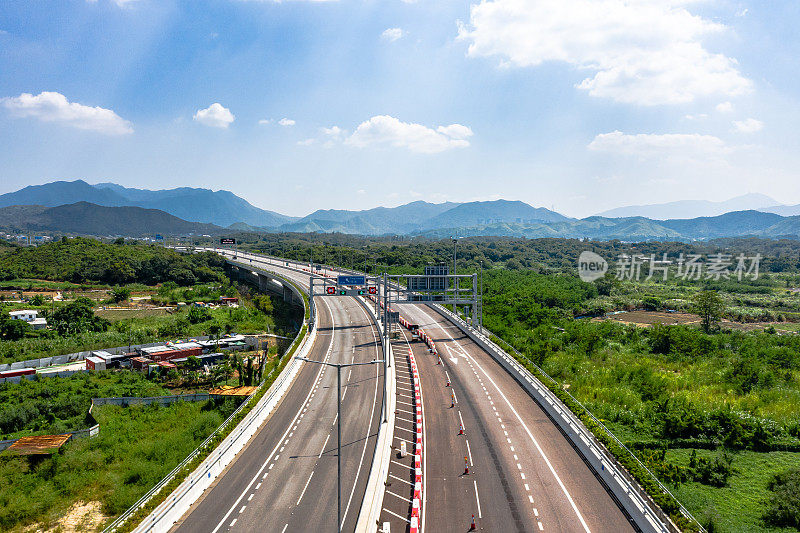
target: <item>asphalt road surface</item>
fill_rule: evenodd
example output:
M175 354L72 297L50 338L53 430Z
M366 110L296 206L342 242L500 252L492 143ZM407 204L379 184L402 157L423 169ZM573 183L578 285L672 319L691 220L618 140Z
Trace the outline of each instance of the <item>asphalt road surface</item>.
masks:
M336 368L305 363L278 407L225 472L172 530L183 532L257 531L336 531L337 513L337 497ZM342 493L343 531L354 531L374 453L383 393L382 365L365 365L342 369ZM352 297L329 297L318 302L319 320L317 339L307 358L335 363L367 362L381 358L379 334L367 313ZM307 284L307 277L295 272L269 267L301 283Z

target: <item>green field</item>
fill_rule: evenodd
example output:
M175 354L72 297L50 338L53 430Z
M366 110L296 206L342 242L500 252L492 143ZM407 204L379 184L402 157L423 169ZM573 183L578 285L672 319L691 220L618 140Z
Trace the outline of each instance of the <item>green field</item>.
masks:
M105 406L96 409L94 414L100 424L100 434L94 438L77 439L66 444L59 454L40 460L0 456L0 530L19 529L26 524L37 524L43 528L56 526L59 518L77 501L100 502L103 515L115 516L124 511L168 473L221 424L235 407L233 403L198 402L194 403L181 402L167 407L149 406L133 406L129 407Z

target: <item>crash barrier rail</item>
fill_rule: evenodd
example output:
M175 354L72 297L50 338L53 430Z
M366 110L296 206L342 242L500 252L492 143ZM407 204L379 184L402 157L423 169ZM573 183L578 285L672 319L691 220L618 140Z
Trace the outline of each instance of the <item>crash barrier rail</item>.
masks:
M440 305L432 305L435 309L447 318L503 366L558 425L561 430L605 484L636 524L642 531L663 533L681 531L653 499L571 410L548 387L486 335L468 324L456 314ZM668 497L674 501L685 518L699 531L704 532L702 525L692 516L657 478L633 453L584 406L568 392L564 391L591 419L640 465ZM529 363L557 387L557 382L534 363Z
M230 424L246 409L251 409L209 455L146 517L134 528L135 532L167 532L225 469L246 444L277 405L294 380L302 363L293 357L295 350L304 357L310 349L316 337L316 327L309 332L306 329L308 321L304 319L301 329L283 357L292 357L255 406L251 406L251 400L260 393L265 382L275 371L274 367L258 388L199 446L155 486L113 522L104 529L104 533L109 533L123 527L138 511L144 507L166 487L197 457L208 450L210 444L220 435L227 431ZM299 290L294 284L286 280L295 290Z

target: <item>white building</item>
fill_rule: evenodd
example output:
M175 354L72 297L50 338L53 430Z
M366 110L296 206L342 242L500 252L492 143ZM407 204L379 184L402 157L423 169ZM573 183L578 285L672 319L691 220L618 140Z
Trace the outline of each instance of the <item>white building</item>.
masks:
M45 318L38 318L38 310L19 310L9 312L11 319L22 320L30 324L33 329L42 329L47 326L47 322Z

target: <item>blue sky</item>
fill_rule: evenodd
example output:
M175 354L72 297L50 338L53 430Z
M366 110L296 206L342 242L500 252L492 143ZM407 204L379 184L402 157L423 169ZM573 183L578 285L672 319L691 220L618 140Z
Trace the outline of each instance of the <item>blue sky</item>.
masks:
M762 2L681 0L488 0L481 3L449 0L217 1L126 0L10 1L0 7L0 193L56 179L81 179L149 188L193 186L232 190L258 206L300 216L319 208L355 209L425 200L518 199L577 217L622 205L688 199L718 200L757 191L789 204L800 203L800 155L798 66L800 7L793 1Z

